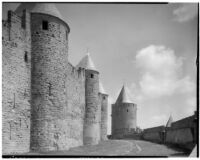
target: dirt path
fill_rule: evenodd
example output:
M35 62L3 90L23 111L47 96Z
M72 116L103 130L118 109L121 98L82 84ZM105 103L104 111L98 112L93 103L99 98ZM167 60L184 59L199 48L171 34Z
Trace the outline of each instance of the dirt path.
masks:
M50 155L57 156L55 155L62 156L187 156L183 151L179 149L169 148L167 146L154 143L145 141L137 140L107 140L109 141L104 141L97 145L91 146L83 146L72 148L67 151L55 151L43 153L29 153L25 155L45 155L52 156Z

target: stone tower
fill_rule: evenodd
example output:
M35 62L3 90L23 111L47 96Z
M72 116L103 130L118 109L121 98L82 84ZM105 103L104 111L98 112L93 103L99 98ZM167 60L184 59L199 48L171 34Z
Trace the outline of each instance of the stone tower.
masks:
M42 151L57 150L60 148L64 149L68 149L67 144L63 142L65 142L65 134L67 129L66 124L66 116L67 118L66 109L67 105L66 100L66 88L65 84L67 63L68 63L68 35L70 30L68 25L63 19L59 12L56 8L52 3L21 3L23 4L15 11L19 13L24 9L28 9L31 13L31 27L32 57L31 64L32 62L31 77L31 137L30 146L31 150L36 151Z
M119 95L115 104L112 104L112 136L116 138L119 138L134 132L136 129L136 113L137 109L136 104L133 103L130 99L128 95L126 86L123 86L121 91Z
M83 133L83 141L84 145L91 145L98 144L98 143L100 139L100 117L101 110L99 100L99 73L95 67L90 57L89 52L80 62L77 66L79 68L84 68L85 70L85 100L86 104L85 113L85 119Z
M108 109L108 95L105 91L101 82L99 82L99 97L101 108L101 121L100 130L100 134L101 140L107 140L107 123L108 117L107 119Z

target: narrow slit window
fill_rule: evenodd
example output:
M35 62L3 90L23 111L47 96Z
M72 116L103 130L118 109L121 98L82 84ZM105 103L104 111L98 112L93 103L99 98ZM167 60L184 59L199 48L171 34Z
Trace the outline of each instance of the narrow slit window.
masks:
M43 30L48 30L48 21L44 21L43 20L42 25Z
M24 56L24 60L27 64L28 60L28 52L26 50Z

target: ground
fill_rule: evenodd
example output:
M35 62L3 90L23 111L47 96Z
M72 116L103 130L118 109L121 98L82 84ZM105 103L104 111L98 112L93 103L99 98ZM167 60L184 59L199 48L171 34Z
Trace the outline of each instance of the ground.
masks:
M188 153L185 153L182 149L178 148L170 147L165 145L139 140L106 140L108 141L103 141L99 143L101 144L90 146L83 146L72 148L67 151L55 151L43 153L29 153L25 155L32 155L32 156L36 155L45 156L45 155L52 156L127 156L168 156L184 156L184 157L188 156Z

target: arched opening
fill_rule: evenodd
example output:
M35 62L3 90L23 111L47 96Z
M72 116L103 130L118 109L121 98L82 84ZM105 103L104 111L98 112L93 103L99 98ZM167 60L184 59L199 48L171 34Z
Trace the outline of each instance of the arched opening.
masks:
M91 74L91 78L94 78L94 76L95 75Z

